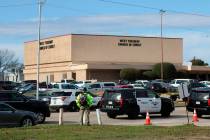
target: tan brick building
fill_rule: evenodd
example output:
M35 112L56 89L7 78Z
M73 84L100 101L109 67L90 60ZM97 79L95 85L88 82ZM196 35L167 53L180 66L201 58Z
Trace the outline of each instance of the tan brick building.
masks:
M161 38L155 37L122 36L102 35L73 34L72 34L58 36L42 39L40 45L40 81L45 81L48 79L52 82L58 82L62 79L72 79L81 80L92 79L96 79L100 81L111 81L119 79L119 73L121 69L126 68L134 68L138 69L147 70L151 69L154 64L161 62ZM183 42L182 38L163 38L163 54L164 62L169 62L174 64L177 69L183 69L182 62L183 64ZM24 43L24 66L25 64L24 74L25 80L29 80L36 79L37 65L37 49L38 41L30 41Z

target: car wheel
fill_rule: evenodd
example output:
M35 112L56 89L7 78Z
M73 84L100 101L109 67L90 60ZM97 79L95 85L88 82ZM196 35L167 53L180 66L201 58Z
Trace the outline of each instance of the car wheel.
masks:
M36 113L37 117L37 122L40 123L44 123L46 117L44 116L46 115L41 112L38 112Z
M28 117L24 117L26 118L23 118L20 125L23 127L33 126L32 125L34 124L32 119Z
M70 111L74 112L78 112L79 111L79 107L77 105L75 101L74 103L70 104L69 107Z
M111 118L115 119L117 115L113 113L107 113L107 115L110 119Z

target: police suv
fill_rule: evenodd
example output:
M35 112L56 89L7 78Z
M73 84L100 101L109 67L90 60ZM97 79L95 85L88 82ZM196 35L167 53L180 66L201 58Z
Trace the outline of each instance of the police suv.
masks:
M110 90L106 90L101 100L101 111L103 112L107 112L107 116L111 118L116 118L117 115L122 115L126 114L130 118L137 118L140 113L144 117L148 111L151 114L160 114L164 117L169 117L171 112L174 111L174 104L172 100L168 98L164 98L160 97L153 91L145 89L112 89Z

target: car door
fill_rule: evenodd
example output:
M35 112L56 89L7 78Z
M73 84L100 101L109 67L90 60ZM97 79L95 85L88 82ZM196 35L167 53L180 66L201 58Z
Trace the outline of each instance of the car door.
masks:
M16 113L15 114L15 110L9 106L5 104L0 104L0 125L4 126L7 125L12 125L17 124L17 123L19 119Z
M150 112L160 112L161 108L161 99L154 91L148 90L147 91L147 95L149 100L149 104Z
M150 100L152 99L148 98L147 91L145 90L136 90L136 95L137 103L140 109L140 113L141 113L151 112L151 104L150 106L151 102L150 104L151 101Z

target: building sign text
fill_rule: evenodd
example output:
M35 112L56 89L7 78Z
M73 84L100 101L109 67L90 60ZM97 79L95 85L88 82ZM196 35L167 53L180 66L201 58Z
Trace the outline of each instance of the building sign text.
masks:
M55 44L53 44L53 40L48 40L50 41L46 41L40 42L40 50L43 50L55 48Z
M118 41L118 46L123 46L136 47L140 47L142 45L140 41L141 40L132 40L124 39L120 39L119 43Z

